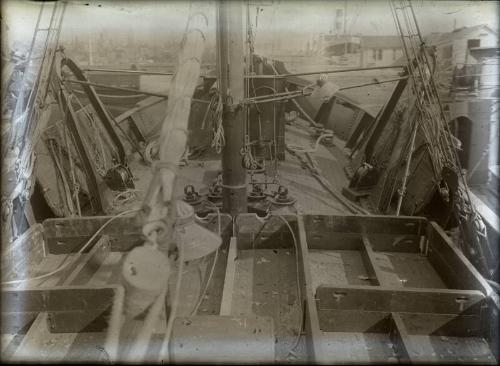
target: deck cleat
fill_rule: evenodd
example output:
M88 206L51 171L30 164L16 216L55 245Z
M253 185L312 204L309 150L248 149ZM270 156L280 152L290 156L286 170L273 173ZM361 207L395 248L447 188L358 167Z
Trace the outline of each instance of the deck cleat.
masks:
M270 200L273 204L281 206L287 206L292 205L296 202L296 198L287 194L289 193L287 188L283 186L280 185L274 197L270 198Z

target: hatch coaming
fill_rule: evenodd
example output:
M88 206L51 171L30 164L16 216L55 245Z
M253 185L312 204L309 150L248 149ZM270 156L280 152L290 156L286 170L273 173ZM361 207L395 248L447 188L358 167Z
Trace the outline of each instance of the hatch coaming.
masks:
M229 317L244 319L226 336L240 337L262 351L242 351L248 361L349 362L453 361L460 362L496 362L495 325L498 321L498 304L491 296L491 289L467 260L453 245L437 225L417 217L318 215L313 214L280 216L276 214L264 219L252 214L241 214L235 221L233 237L231 218L222 214L223 243L212 283L196 315L190 316L190 302L198 292L195 275L187 275L191 285L186 285L179 317L193 319L199 332L209 332L211 322L226 324ZM123 299L120 294L120 258L142 241L133 217L120 217L104 229L101 237L92 249L78 255L78 263L54 277L25 286L13 286L4 289L2 299L23 299L23 303L3 301L2 339L6 340L9 360L25 354L27 347L37 347L51 340L53 353L42 356L49 360L74 360L76 349L101 361L103 356L85 347L85 339L99 339L112 348L124 340L109 340L109 332L115 325L109 316ZM82 246L108 217L91 217L74 219L49 219L17 248L22 256L22 245L40 247L38 271L51 271L68 256L75 258ZM185 321L177 323L176 334L194 347L201 339L185 328ZM188 354L174 337L174 353L179 360L187 360ZM213 231L217 230L217 215L210 214L201 223ZM64 301L54 309L54 297L75 298L75 307L67 308ZM264 333L257 339L248 327L259 325ZM69 327L71 331L60 333L60 326ZM287 353L295 345L293 358ZM304 336L296 338L300 328ZM46 300L37 302L37 295ZM98 291L108 294L103 298ZM150 340L150 346L159 340Z

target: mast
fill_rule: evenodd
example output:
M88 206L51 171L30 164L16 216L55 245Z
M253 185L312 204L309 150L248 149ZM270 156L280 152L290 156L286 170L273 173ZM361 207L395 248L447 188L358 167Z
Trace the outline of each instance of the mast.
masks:
M242 1L225 1L221 0L217 5L217 58L219 87L223 104L223 125L226 144L223 150L222 159L223 210L233 216L247 211L247 200L246 171L242 163L240 152L243 146L245 133L246 115L243 108L240 104L244 97L244 72L245 66L244 61Z

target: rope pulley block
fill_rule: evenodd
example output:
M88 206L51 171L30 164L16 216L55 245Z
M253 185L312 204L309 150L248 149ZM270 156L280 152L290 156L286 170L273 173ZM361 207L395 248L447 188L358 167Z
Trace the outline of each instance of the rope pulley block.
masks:
M193 185L186 185L184 188L184 196L183 200L187 203L193 206L195 206L199 205L202 201L202 199L199 194L195 189Z
M213 182L209 188L208 196L208 200L214 203L221 203L222 201L222 194L223 190L222 183L222 175L219 174L219 176Z
M292 205L296 202L296 198L290 195L287 188L281 185L280 185L274 197L270 198L270 200L273 204L281 206L287 206Z
M247 166L244 164L246 168L249 173L263 173L265 172L263 160L259 160L261 161L256 161L256 162L248 166Z
M123 165L119 164L112 168L107 171L105 177L104 175L104 180L107 186L111 189L117 191L124 191L128 189L134 189L133 176L129 168Z

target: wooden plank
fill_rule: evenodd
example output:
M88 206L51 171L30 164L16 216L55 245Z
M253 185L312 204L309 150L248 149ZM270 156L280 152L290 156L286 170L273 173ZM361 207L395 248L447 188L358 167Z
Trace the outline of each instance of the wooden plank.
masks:
M99 288L90 288L56 287L54 288L40 288L25 290L2 290L2 320L7 321L7 327L14 328L22 328L31 322L34 314L45 313L50 324L50 332L55 333L69 333L87 331L101 331L107 328L109 315L117 287Z
M393 312L391 315L391 339L393 342L399 360L403 363L410 363L409 348L409 336L405 326L398 314Z
M485 296L478 291L468 290L428 289L400 288L384 288L372 286L337 286L333 287L319 286L316 292L318 309L362 310L371 311L402 312L408 312L473 315L479 313L480 307L485 301Z
M5 352L6 352L10 344L14 341L15 335L16 334L1 334L0 345L1 343L0 354L3 356L5 356ZM3 357L1 357L5 360L7 358Z
M21 343L24 337L25 333L21 334L2 334L2 345L1 358L0 356L1 361L10 361L15 352Z
M118 357L119 343L120 332L121 326L123 322L123 315L124 297L125 295L123 286L117 286L115 290L115 294L112 307L110 320L109 321L109 325L104 346L103 351L106 355L108 360L112 362L116 362Z
M323 364L391 364L398 363L398 359L391 342L389 334L377 333L345 332L322 332L322 343L325 355Z
M236 237L231 237L227 259L227 263L222 297L220 309L220 316L227 316L231 315L232 298L234 285L236 266L237 248Z
M391 116L397 105L406 87L408 82L408 77L403 79L399 80L390 98L387 102L383 107L380 113L374 123L371 132L370 136L366 144L364 154L366 157L367 161L370 161L376 145L379 140L389 121Z
M358 142L361 135L365 133L369 129L371 124L375 119L363 110L359 110L359 115L357 118L359 121L354 130L349 137L346 143L345 148L352 149Z
M417 335L449 336L462 337L477 337L481 336L480 322L478 315L469 315L418 313L398 313L398 314L409 333ZM319 313L320 326L323 331L348 332L379 333L389 333L390 328L389 319L392 314L388 312L372 311L344 310L320 310Z
M7 289L2 289L1 295L2 303L2 312L46 312L69 311L77 311L93 309L98 310L106 310L113 301L116 287L58 286L50 288L26 288L21 290Z
M323 231L308 232L308 237L309 249L347 250L360 250L362 247L362 242L359 233L353 233L337 232L327 229ZM409 235L403 234L399 235L387 234L369 233L372 246L375 251L388 251L397 253L401 252L406 253L419 253L419 236L415 235Z
M270 363L275 362L275 338L273 321L272 317L254 316L243 317L223 316L195 316L184 318L175 318L173 327L170 347L171 351L171 362L176 363L204 362L213 363Z
M294 251L290 249L258 249L254 250L243 250L238 252L238 257L231 313L234 316L250 316L254 314L261 316L271 316L274 320L276 344L275 343L276 358L281 359L286 357L289 351L293 347L303 323L302 300L298 293L297 276L300 286L302 282L300 276L300 264L299 268L299 274L296 274L296 259Z
M2 256L1 260L2 266L2 280L7 281L31 276L31 271L28 269L32 268L41 262L45 256L45 251L43 235L43 226L40 224L35 224L19 237L11 244L2 246Z
M297 215L297 219L299 238L299 254L301 277L303 281L301 291L305 301L306 323L305 321L306 343L306 349L311 362L323 363L328 361L326 355L322 349L323 345L322 339L322 335L320 330L318 313L314 296L314 291L311 271L309 265L310 261L308 255L308 247L304 219L302 215Z
M408 359L403 359L404 362L419 363L441 363L446 362L486 364L497 364L487 344L483 339L475 337L430 336L426 335L416 335L409 332L399 313L392 313L393 320L399 332L401 341L408 355Z
M497 235L500 233L500 223L499 216L492 210L478 197L474 193L469 190L469 194L472 202L483 219L484 219L485 223L491 227Z
M400 312L399 315L409 333L417 335L424 335L466 337L477 337L481 336L481 332L480 315L475 315L440 314L433 314L429 313L425 314L419 313L406 313Z
M311 272L313 283L313 294L319 285L342 285L377 285L374 274L369 272L365 265L362 251L348 250L325 250L309 249L308 255L310 260L309 267Z
M84 285L89 281L95 272L102 264L110 252L110 244L108 236L102 236L89 252L85 259L80 260L69 276L63 281L63 285Z
M389 333L390 312L372 311L344 310L335 309L337 310L319 310L318 312L320 327L321 330L325 332L333 332L378 333Z
M268 249L291 248L294 244L290 233L288 229L277 215L273 215L265 221L259 218L254 214L241 214L236 218L235 231L237 234L237 245L239 250L249 249L253 248L258 249ZM283 217L288 220L293 228L294 222L294 216L286 215Z
M463 254L456 248L448 237L438 225L434 222L430 222L427 233L429 249L428 252L428 258L440 276L449 288L478 290L489 296L494 293L491 287Z
M69 333L92 332L100 332L105 331L108 327L108 319L110 315L112 303L107 309L89 309L77 311L62 311L50 312L48 313L49 317L50 329L52 333Z
M110 252L102 264L97 270L87 284L94 286L116 285L121 284L121 276L122 268L121 264L127 254L123 252Z
M365 252L368 259L365 263L366 267L370 269L370 272L374 274L377 280L379 285L383 286L392 287L404 287L398 275L393 271L391 271L392 266L388 258L383 255L379 253L375 253L373 249L369 239L366 233L361 233L363 243Z
M76 333L64 333L54 334L50 332L48 324L48 313L39 314L13 355L10 361L19 362L19 361L30 362L36 361L39 362L55 362L64 360L65 356L76 336Z
M102 227L111 217L109 216L96 216L92 217L52 219L48 219L43 222L45 241L46 239L48 253L55 254L65 254L78 251L96 231ZM125 251L129 250L135 245L141 243L141 232L135 217L133 216L120 217L109 223L100 233L108 236L111 243L111 247L113 251Z
M25 333L30 326L36 318L39 312L1 312L1 334L14 334Z
M360 216L354 215L317 215L311 214L309 215L304 215L304 221L306 232L321 232L325 231L330 232L359 233L365 232L371 234L412 235L420 236L424 231L428 221L424 218L418 217L379 215Z
M96 231L100 229L113 216L93 216L94 217L48 219L43 222L44 236L46 243L48 254L65 254L78 251ZM136 246L142 244L143 240L141 230L135 217L133 216L126 216L117 218L100 231L100 235L107 235L111 244L111 251L129 251ZM217 214L209 214L206 220L196 220L197 223L213 231L217 230ZM226 214L221 214L221 225L223 229L223 236L227 236L231 228L232 220L230 216Z

